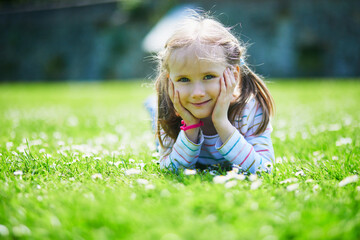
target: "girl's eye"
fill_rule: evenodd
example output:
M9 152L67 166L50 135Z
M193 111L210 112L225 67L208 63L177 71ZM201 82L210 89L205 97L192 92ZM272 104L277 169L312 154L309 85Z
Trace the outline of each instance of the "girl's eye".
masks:
M206 80L212 79L216 77L213 75L207 75L203 78Z
M176 81L181 82L189 82L189 79L185 77L179 79Z

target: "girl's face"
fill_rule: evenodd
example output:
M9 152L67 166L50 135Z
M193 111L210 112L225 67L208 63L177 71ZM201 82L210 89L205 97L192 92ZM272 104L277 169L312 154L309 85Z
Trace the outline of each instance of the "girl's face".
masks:
M226 65L218 62L211 62L211 61L198 58L193 48L186 48L184 49L179 49L175 50L169 60L170 80L174 82L175 91L179 92L180 101L183 107L193 114L194 117L201 119L211 116L213 110L217 100L220 90L220 77L223 76L224 70L226 69ZM212 49L209 51L218 51L217 56L222 56L223 54L221 47L216 49Z

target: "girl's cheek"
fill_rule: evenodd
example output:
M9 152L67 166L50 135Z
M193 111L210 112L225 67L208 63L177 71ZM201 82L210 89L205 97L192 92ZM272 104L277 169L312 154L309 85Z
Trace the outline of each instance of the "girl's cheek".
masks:
M179 93L180 91L184 94L185 94L194 88L193 87L191 84L183 84L185 85L181 85L178 87Z
M180 99L181 101L182 99L182 98L186 97L187 93L187 90L185 86L178 86L176 89L176 91L178 91Z
M211 86L211 89L213 89L213 91L218 93L219 95L220 91L220 78L218 79L216 80L218 81L214 81Z
M181 85L176 82L174 82L174 89L175 91L179 91L181 89Z

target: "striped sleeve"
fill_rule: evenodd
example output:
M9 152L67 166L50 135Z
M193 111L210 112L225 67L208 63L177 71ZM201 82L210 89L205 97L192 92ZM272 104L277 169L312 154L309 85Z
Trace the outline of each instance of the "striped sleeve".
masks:
M163 168L174 170L176 171L179 168L194 168L197 161L199 157L200 152L202 143L203 143L204 139L202 132L200 131L199 139L199 143L196 144L189 140L183 130L181 130L174 144L166 144L164 148L160 147L160 166L163 170Z
M274 152L271 139L272 128L270 122L265 131L259 135L254 135L259 126L262 119L262 110L258 103L255 103L250 109L249 113L246 119L247 130L244 136L236 129L233 134L225 143L221 143L220 137L215 146L216 148L224 157L224 158L232 163L240 166L244 170L253 173L259 170L267 172L271 172L274 159Z

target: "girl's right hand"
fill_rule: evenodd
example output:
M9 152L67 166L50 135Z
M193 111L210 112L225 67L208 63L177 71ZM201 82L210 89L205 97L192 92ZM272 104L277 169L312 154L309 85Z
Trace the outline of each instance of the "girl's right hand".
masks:
M168 91L169 95L170 98L173 103L174 107L176 111L185 122L186 125L191 125L199 123L200 120L194 117L191 112L190 112L185 108L182 105L180 101L179 91L176 90L173 82L169 77L169 87Z

